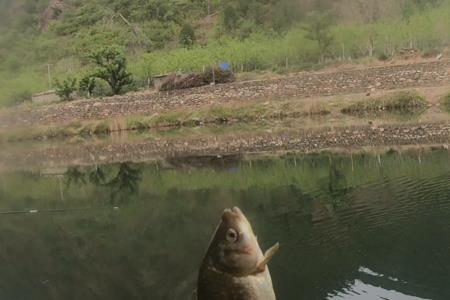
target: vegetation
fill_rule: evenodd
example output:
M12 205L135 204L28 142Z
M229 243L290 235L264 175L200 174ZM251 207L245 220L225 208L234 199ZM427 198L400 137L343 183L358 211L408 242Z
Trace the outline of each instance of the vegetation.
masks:
M446 111L450 112L450 92L449 94L445 96L442 100L442 104L446 110Z
M127 71L127 61L123 54L118 49L107 47L95 51L89 55L89 59L97 66L97 70L89 77L99 78L107 82L111 89L114 96L115 95L120 94L126 86L133 83L132 74ZM88 79L87 86L85 81L83 85L92 92L95 87L95 82L92 82L92 79Z
M403 91L376 98L373 98L355 103L348 106L342 109L342 112L348 114L358 114L362 113L375 112L386 111L391 112L395 111L406 112L412 110L419 110L423 109L427 107L427 102L424 97L416 91Z
M92 136L101 136L116 131L121 131L134 130L138 131L159 128L181 128L202 127L207 125L222 124L242 124L259 123L270 120L298 119L312 117L318 117L327 115L331 113L330 107L320 102L314 103L305 103L297 101L275 101L267 103L249 103L238 105L231 105L217 106L198 109L185 109L166 112L149 116L138 115L129 117L110 120L76 122L63 126L48 126L36 127L31 130L24 131L19 129L19 131L9 130L1 135L0 142L5 141L11 142L45 138L63 138L77 136L85 137Z
M179 42L182 46L189 48L191 48L194 44L196 41L195 31L191 24L185 24L182 28L180 33Z
M22 96L49 88L48 74L52 78L64 78L69 75L79 78L93 70L85 59L87 53L96 53L105 48L123 49L124 58L129 61L129 70L124 73L125 86L131 81L128 72L132 73L137 87L142 86L152 75L174 71L197 71L222 61L230 61L235 71L272 70L278 72L302 69L335 60L353 60L365 57L391 58L404 47L421 49L426 53L435 53L450 43L450 0L403 0L399 1L377 0L362 1L352 0L298 0L254 1L234 0L192 0L176 1L154 0L150 1L138 0L62 0L67 4L58 16L43 23L44 10L48 8L48 0L0 0L0 105L5 105L27 97ZM113 87L113 93L126 92L111 81L111 74L101 74Z
M322 103L312 104L307 104L292 102L272 102L261 105L261 103L255 103L248 105L219 106L208 108L198 109L194 111L185 110L172 112L160 115L155 115L150 117L130 118L128 122L128 128L135 129L145 129L163 127L175 127L184 126L188 127L212 124L237 123L246 123L274 119L297 118L312 116L322 116L331 113Z
M306 25L304 28L306 32L306 36L309 40L317 42L322 62L324 57L329 50L333 42L333 36L331 32L332 21L332 17L329 13L316 12L312 12L308 17Z
M77 79L72 77L69 77L65 79L61 81L60 82L57 78L55 81L55 89L56 93L60 98L63 101L69 101L73 100L73 95L74 93L77 89Z
M79 85L79 89L80 93L85 95L88 99L89 98L93 95L96 85L96 78L92 75L86 75L80 80Z

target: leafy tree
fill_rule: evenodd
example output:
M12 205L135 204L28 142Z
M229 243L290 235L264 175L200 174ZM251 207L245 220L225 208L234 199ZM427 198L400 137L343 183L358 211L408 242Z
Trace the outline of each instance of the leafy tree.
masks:
M73 100L73 94L77 89L77 79L72 77L68 77L60 81L57 78L55 81L56 94L59 96L62 101L69 101Z
M110 47L106 47L96 51L90 54L89 58L93 63L97 65L97 69L92 76L103 80L107 82L111 89L114 95L120 94L123 90L124 87L133 83L132 74L127 71L127 61L125 57L118 49Z
M184 47L191 48L194 44L196 40L195 31L192 25L186 23L182 28L180 32L179 39L180 44L184 46Z
M322 60L332 44L334 39L331 30L333 24L333 20L332 16L328 13L326 13L315 11L308 16L307 20L307 24L303 27L307 32L306 37L311 40L317 42L319 47L321 59Z

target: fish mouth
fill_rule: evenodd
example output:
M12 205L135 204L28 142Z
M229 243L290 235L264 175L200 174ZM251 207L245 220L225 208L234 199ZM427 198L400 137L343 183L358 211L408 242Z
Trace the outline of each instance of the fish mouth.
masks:
M238 207L234 207L230 209L225 209L222 215L222 220L225 222L229 222L233 221L235 222L239 220L240 221L247 221L246 217Z

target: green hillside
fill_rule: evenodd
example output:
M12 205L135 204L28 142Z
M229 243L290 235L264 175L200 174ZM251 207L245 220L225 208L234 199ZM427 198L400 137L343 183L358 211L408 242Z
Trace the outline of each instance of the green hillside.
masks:
M372 0L366 1L354 0L115 0L0 0L0 106L25 101L32 93L48 89L55 78L63 78L69 75L78 77L87 71L86 55L91 51L106 46L118 46L126 53L137 88L151 75L173 71L195 71L221 61L230 61L236 71L267 70L282 72L296 70L330 61L346 59L356 59L368 56L386 58L395 54L403 47L415 47L430 53L438 52L450 42L450 1L446 0Z

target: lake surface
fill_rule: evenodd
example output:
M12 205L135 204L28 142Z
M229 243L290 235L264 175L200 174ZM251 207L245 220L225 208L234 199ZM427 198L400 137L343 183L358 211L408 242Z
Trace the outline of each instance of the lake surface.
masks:
M276 292L280 300L351 299L450 299L450 155L448 151L433 151L425 153L413 152L378 155L311 155L245 160L239 157L174 159L159 163L121 164L26 171L9 171L0 176L0 299L192 299L198 268L223 209L232 206L240 206L252 223L264 250L278 241L282 247L270 266Z

